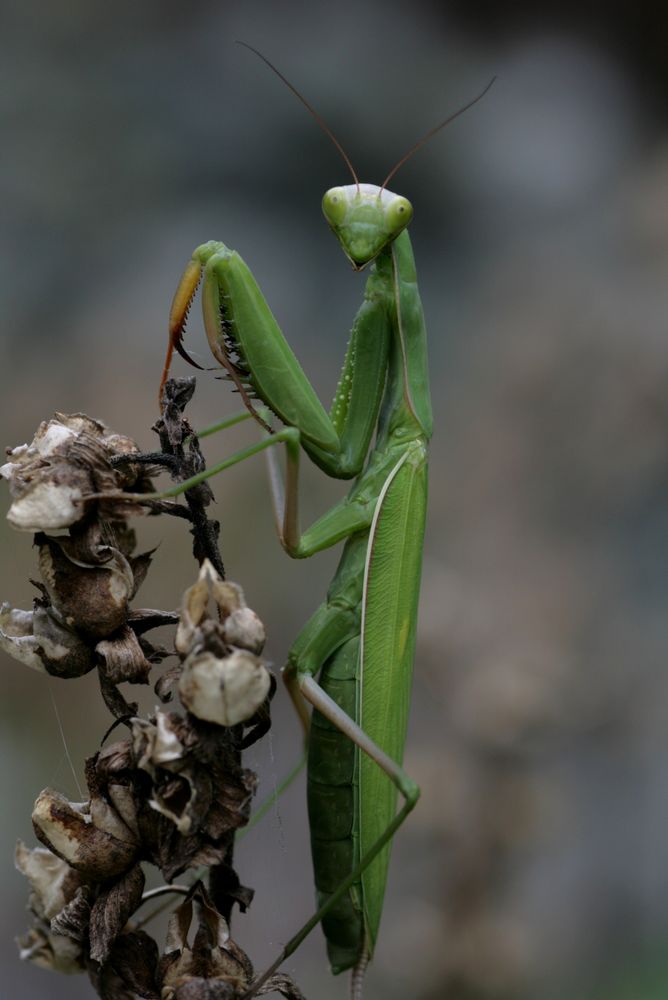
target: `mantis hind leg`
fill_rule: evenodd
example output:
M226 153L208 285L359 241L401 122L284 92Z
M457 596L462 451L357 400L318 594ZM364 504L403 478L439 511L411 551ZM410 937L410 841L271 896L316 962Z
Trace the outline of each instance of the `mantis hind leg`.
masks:
M330 725L348 738L355 748L363 752L381 768L404 799L404 804L385 829L356 864L348 876L339 883L329 898L320 909L320 919L329 911L350 887L354 886L374 860L391 840L419 799L420 791L418 786L406 773L400 765L385 753L312 677L306 675L301 682L301 690L304 697ZM369 959L373 944L365 933L365 938L353 960L349 960L336 971L362 963L365 951Z
M324 720L347 737L353 746L360 749L376 762L392 781L404 799L404 804L364 856L359 859L347 876L341 880L314 914L287 943L275 961L251 986L241 1000L249 1000L257 995L262 985L299 946L309 933L331 913L335 918L337 905L360 880L362 875L384 848L388 845L419 799L420 789L395 761L373 742L359 726L323 689L309 674L296 675L296 666L293 662L290 672L289 685L297 683L302 697L313 706ZM362 938L354 962L350 961L344 967L355 966L351 982L351 1000L360 1000L363 974L370 957L371 950L370 943Z

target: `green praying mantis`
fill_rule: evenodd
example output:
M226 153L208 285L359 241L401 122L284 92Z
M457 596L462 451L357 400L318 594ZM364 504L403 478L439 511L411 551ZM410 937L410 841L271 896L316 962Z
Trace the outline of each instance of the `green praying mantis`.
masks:
M270 484L280 542L290 557L305 559L344 540L343 553L325 600L308 621L290 649L283 676L308 736L308 809L318 910L243 997L248 1000L319 922L323 926L332 972L352 969L351 998L361 998L363 976L378 936L392 839L419 799L419 787L401 768L410 702L427 494L427 449L432 430L425 328L408 228L413 212L410 202L386 187L396 172L430 137L481 98L490 87L430 131L396 164L381 186L361 183L340 143L312 107L262 54L253 49L300 99L334 143L352 173L353 183L327 190L321 205L327 222L355 271L370 269L361 306L354 321L337 390L327 414L282 333L251 272L238 253L213 240L196 248L176 291L170 316L170 337L161 390L169 370L173 349L194 365L182 342L187 314L200 282L204 326L212 353L239 390L248 409L268 432L261 441L163 495L173 495L267 448ZM303 532L299 526L298 479L301 448L327 476L354 480L350 493ZM284 424L275 432L253 405L254 397ZM283 483L273 446L285 445L286 475ZM397 793L404 799L397 812Z

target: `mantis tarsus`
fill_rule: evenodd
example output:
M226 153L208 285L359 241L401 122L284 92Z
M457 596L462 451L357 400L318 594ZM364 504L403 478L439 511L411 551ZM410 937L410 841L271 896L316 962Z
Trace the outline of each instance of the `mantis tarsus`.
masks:
M265 57L257 53L303 102L336 145L353 176L354 184L329 189L323 199L324 216L356 272L372 265L361 307L354 321L339 383L329 415L323 408L277 324L248 267L236 252L215 241L197 247L177 289L170 318L170 342L163 385L174 348L191 362L181 342L187 313L201 279L204 324L212 353L238 387L247 406L268 430L266 421L254 411L250 397L255 396L286 426L207 472L209 476L279 442L286 444L287 479L284 488L273 451L269 450L271 487L281 544L292 558L306 558L345 539L342 556L325 600L304 627L289 652L284 678L305 727L310 726L304 699L313 706L309 737L308 802L318 911L288 943L275 963L244 995L249 999L318 922L322 923L333 973L353 968L351 996L361 997L362 976L376 942L386 884L391 839L419 798L419 788L401 768L409 709L427 493L427 445L432 433L424 320L407 226L413 214L409 201L386 188L393 174L419 146L486 92L428 132L397 164L380 187L361 183L341 146L310 105ZM299 526L297 493L300 447L329 477L356 479L348 495L302 533ZM396 812L397 791L404 799Z

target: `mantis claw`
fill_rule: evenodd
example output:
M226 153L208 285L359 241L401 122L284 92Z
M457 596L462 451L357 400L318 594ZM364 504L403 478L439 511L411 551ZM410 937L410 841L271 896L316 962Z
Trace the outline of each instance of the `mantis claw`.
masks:
M205 369L192 359L183 345L183 339L188 313L202 276L202 266L199 261L192 259L187 265L175 292L170 311L169 320L169 339L167 352L159 389L159 401L162 405L165 384L168 378L174 350L178 352L184 360L199 370Z
M192 366L202 371L211 370L211 369L206 368L195 361L188 353L183 345L181 333L177 339L174 339L172 346L183 359Z

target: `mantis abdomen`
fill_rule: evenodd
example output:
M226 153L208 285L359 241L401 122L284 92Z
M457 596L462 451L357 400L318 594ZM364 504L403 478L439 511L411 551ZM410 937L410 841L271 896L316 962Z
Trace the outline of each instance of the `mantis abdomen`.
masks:
M324 664L318 681L326 693L351 717L383 751L401 765L408 718L426 500L426 452L423 444L414 440L400 450L396 448L385 454L392 464L378 499L370 532L358 534L348 541L326 602L307 625L292 651L299 657L315 618L319 631L324 617L338 617L345 607L350 610L349 635ZM318 712L314 712L309 747L308 800L315 882L321 906L392 821L396 811L396 787L389 777L343 733ZM334 973L356 965L362 953L372 955L381 915L390 851L389 843L322 920ZM363 691L373 692L373 699L364 699ZM365 486L363 475L355 489Z

